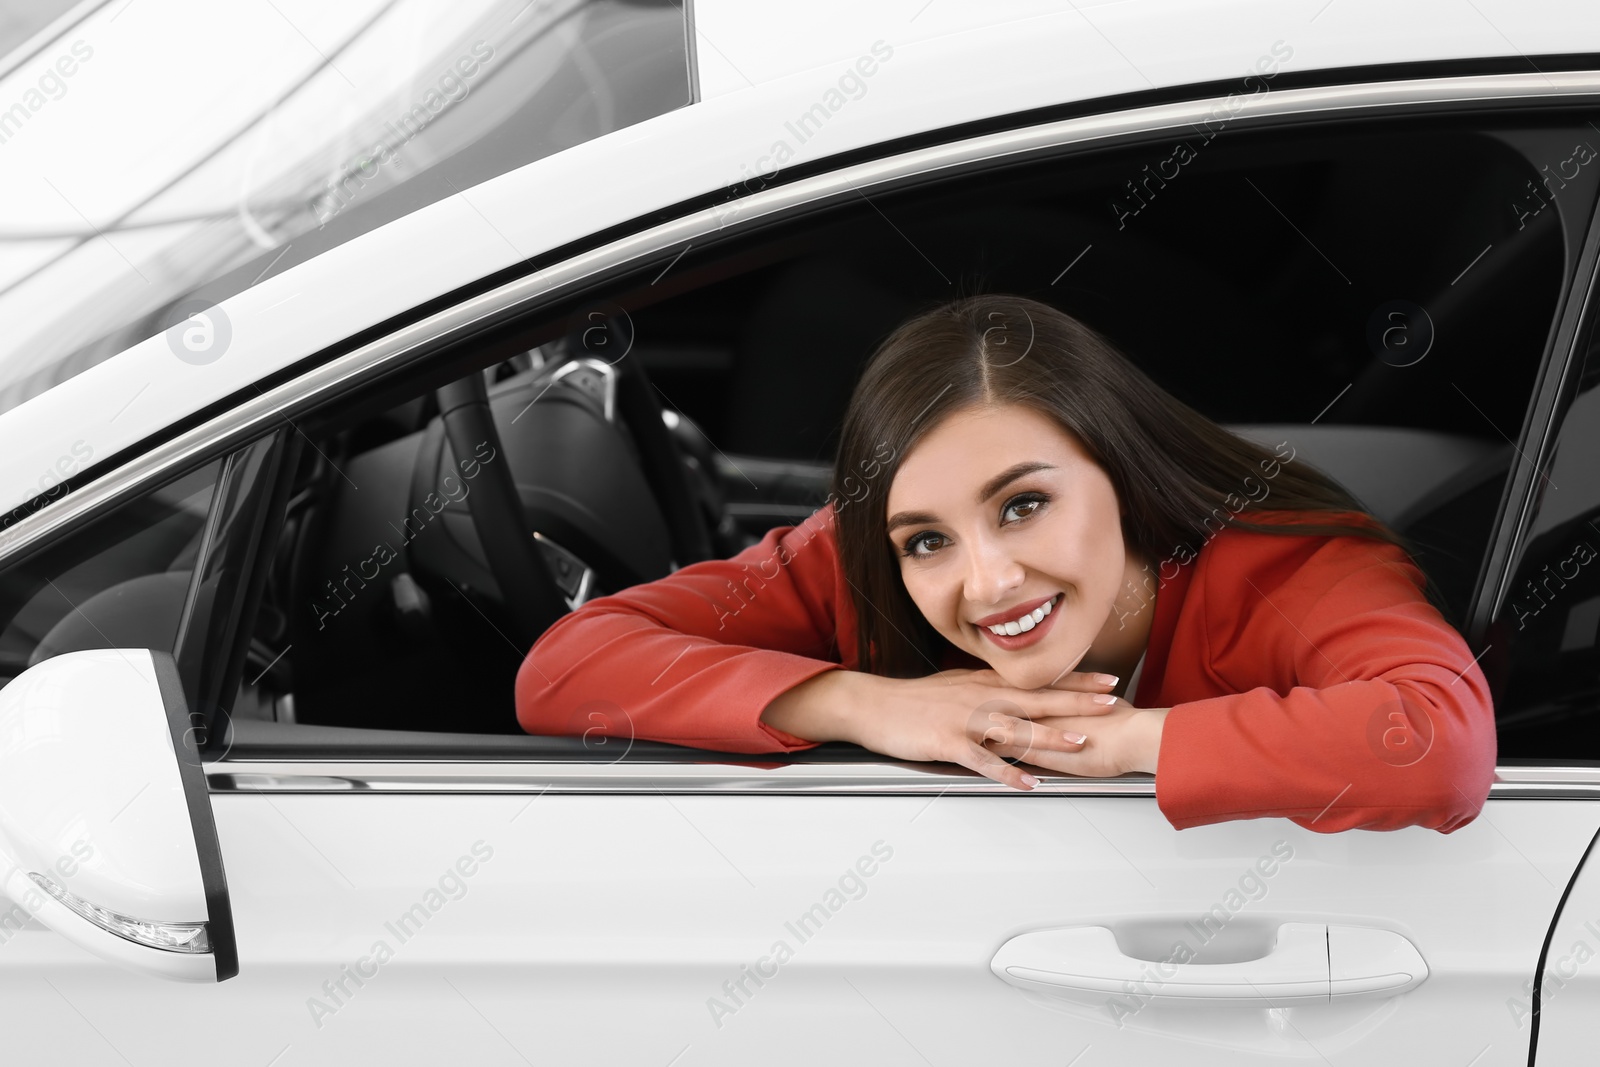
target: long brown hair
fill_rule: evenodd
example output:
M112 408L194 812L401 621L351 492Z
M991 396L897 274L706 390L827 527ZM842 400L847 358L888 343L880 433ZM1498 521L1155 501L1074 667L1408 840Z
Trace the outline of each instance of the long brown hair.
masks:
M973 405L1023 404L1041 412L1072 433L1109 477L1124 508L1124 541L1151 560L1190 559L1224 526L1280 535L1356 535L1395 544L1414 557L1412 545L1367 512L1346 490L1316 469L1233 434L1164 391L1096 331L1057 309L1030 299L1005 295L980 295L961 299L914 317L895 330L873 354L853 394L844 423L833 478L839 548L857 619L860 669L893 676L917 676L935 671L944 642L916 608L904 587L885 524L887 492L900 463L924 434L949 414ZM1270 481L1271 509L1256 508L1256 522L1238 516L1257 505L1250 485ZM1425 578L1424 592L1438 606L1437 592Z

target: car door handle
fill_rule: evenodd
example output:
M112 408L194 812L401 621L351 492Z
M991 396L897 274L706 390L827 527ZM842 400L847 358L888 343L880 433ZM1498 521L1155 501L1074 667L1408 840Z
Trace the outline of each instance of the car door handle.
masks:
M1008 940L991 961L991 970L1008 984L1090 1002L1134 992L1142 998L1188 1003L1221 1003L1280 1006L1330 1002L1369 996L1393 996L1419 985L1428 975L1427 965L1414 945L1402 935L1386 930L1319 923L1287 922L1279 925L1275 944L1262 956L1250 961L1211 964L1176 962L1183 955L1175 950L1166 960L1154 961L1127 956L1118 946L1114 932L1106 926L1083 926L1028 932Z

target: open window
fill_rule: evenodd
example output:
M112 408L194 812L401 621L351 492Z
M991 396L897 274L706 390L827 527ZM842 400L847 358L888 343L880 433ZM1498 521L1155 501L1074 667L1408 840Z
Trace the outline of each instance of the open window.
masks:
M252 656L271 664L241 690L241 704L264 710L237 738L235 751L515 755L591 759L585 745L519 735L511 685L529 644L486 553L471 499L495 463L511 476L535 550L567 605L664 574L704 552L732 555L775 525L795 523L824 502L835 433L862 362L895 325L919 309L969 291L1013 291L1052 303L1105 333L1158 383L1209 417L1324 469L1414 544L1450 621L1466 630L1517 448L1600 173L1572 162L1594 133L1579 114L1360 119L1332 116L1246 131L1200 128L1026 159L1008 158L810 205L759 229L732 227L663 265L655 258L441 353L424 371L336 400L299 424L306 435L254 632ZM500 443L477 448L446 430L446 390L480 380ZM689 759L689 750L640 743L628 759ZM783 759L851 759L844 745ZM1565 161L1578 176L1552 182L1546 164ZM704 539L689 550L684 514Z

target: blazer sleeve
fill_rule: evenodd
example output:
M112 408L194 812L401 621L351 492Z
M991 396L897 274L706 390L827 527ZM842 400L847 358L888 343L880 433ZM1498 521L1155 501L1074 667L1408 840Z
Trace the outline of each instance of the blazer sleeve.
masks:
M1204 590L1209 661L1242 676L1280 678L1281 688L1264 686L1173 706L1164 723L1156 776L1158 806L1178 829L1235 819L1280 815L1317 832L1420 826L1448 833L1474 820L1488 796L1496 761L1495 719L1488 685L1465 642L1422 594L1421 573L1401 548L1357 536L1325 538L1305 562L1282 580L1235 557L1233 567L1210 567Z
M779 528L732 559L698 562L659 580L591 601L558 621L537 640L518 672L515 689L518 722L529 734L622 736L739 753L790 752L817 744L766 725L759 716L771 699L809 678L841 666L837 627L841 610L847 612L830 504L797 526Z

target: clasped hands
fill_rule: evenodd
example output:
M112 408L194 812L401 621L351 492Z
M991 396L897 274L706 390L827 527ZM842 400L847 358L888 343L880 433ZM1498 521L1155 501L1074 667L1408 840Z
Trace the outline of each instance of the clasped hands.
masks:
M911 679L894 679L857 674L879 688L869 714L853 716L852 740L871 750L902 759L952 761L1014 788L1029 790L1038 785L1038 778L1005 761L1013 758L1050 771L1092 777L1109 777L1131 772L1155 773L1163 723L1169 708L1139 709L1120 697L1106 703L1112 688L1091 673L1070 672L1045 689L1023 690L1008 686L995 671L962 669Z

